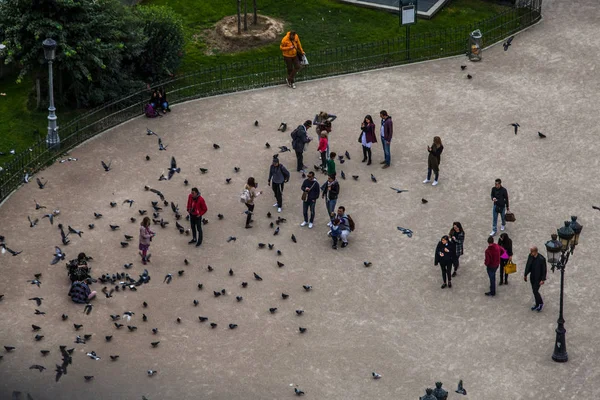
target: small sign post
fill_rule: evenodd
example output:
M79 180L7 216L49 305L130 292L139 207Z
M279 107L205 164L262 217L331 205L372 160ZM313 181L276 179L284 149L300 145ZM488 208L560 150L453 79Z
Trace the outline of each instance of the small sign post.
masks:
M400 24L406 27L406 47L407 59L410 59L410 26L416 23L417 19L417 0L399 0L399 10Z

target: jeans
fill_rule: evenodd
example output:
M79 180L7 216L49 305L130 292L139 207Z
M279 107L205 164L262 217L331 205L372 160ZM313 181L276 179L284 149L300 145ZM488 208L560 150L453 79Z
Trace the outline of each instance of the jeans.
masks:
M439 173L439 169L432 172L434 172L434 180L437 181L438 181ZM430 180L431 176L432 170L431 168L428 168L427 176L427 180Z
M193 240L197 240L197 245L201 245L203 239L202 224L202 216L194 216L190 215L190 221L193 238Z
M382 138L382 145L384 153L385 160L385 164L389 166L391 163L390 143L387 143L383 137Z
M508 263L508 259L501 259L500 266L500 282L502 283L503 281L506 282L509 274L506 274L504 268L507 263Z
M331 214L335 212L335 208L337 201L337 199L333 199L335 200L326 200L325 204L327 209L328 215L331 221L333 221L335 217L332 217Z
M310 200L308 201L304 201L303 204L303 210L304 222L308 222L313 223L314 221L315 207L316 201L314 200ZM310 207L310 214L311 212L310 218L310 222L308 216L308 211Z
M542 304L543 304L543 300L539 292L540 287L539 282L535 284L534 284L533 280L531 283L532 289L534 295L535 301L535 305L538 306Z
M320 152L321 156L321 168L324 170L328 169L327 168L327 151L322 151L324 152Z
M495 295L496 283L496 271L499 267L486 267L490 282L490 290L491 295Z
M297 159L297 170L298 172L302 170L303 170L304 166L303 161L303 151L295 151Z
M278 207L281 208L282 206L282 194L284 186L284 183L276 183L272 182L272 187L277 203Z
M246 226L249 226L250 222L251 222L252 214L254 210L254 204L245 203L246 207L248 208L248 212L246 220Z
M444 284L448 282L451 283L451 279L452 263L447 263L449 264L444 263L440 263L443 281Z
M499 214L495 205L493 207L493 223L492 227L493 232L497 232L497 222L498 214ZM502 226L506 225L505 217L506 207L503 207L501 213L500 212Z
M371 162L372 153L370 147L362 146L363 154L363 161L366 161L368 158L369 165Z

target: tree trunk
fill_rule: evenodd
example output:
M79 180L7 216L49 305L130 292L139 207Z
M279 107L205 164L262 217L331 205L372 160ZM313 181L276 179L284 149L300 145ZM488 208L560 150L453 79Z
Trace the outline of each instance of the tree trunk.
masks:
M247 0L244 0L244 31L248 31L247 20L248 20L247 11Z
M238 34L241 34L241 0L237 0L237 10Z
M37 76L35 81L36 97L36 109L40 110L41 104L41 85L40 78L41 77Z
M257 15L257 7L256 0L253 0L253 24L256 25L258 24Z

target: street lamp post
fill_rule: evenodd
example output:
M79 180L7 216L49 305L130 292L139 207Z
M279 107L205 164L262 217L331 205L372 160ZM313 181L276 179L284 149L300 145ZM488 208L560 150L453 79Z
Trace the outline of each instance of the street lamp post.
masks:
M49 100L48 131L46 141L48 148L57 150L60 146L60 139L58 133L57 118L55 112L53 90L53 74L52 65L55 58L55 51L57 46L57 42L50 38L48 38L42 42L43 46L45 58L48 62L49 72Z
M564 226L557 230L557 234L551 235L552 239L545 244L547 250L548 260L552 266L552 273L557 267L561 273L559 317L557 321L556 336L554 350L552 359L557 362L564 362L568 361L568 355L566 347L566 330L564 326L565 321L563 315L564 281L564 274L565 268L578 243L579 236L583 228L577 221L577 216L572 216L570 222L566 220Z

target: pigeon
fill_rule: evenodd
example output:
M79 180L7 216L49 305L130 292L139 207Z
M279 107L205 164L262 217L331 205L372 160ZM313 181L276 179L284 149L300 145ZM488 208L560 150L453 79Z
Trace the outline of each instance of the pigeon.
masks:
M395 187L389 187L393 190L395 190L398 194L400 193L407 192L408 190L393 188Z
M340 174L341 178L345 180L346 178L346 176L343 170L342 170Z
M120 242L120 245L124 248L128 247L129 243L127 242Z
M200 167L199 169L202 174L204 174L209 171L208 170L207 168L202 168Z
M147 135L154 135L159 136L151 130L147 128Z
M42 329L40 328L42 327L32 324L31 327L32 325L32 330L36 332Z
M593 209L598 210L600 211L600 207L596 206L592 206Z
M427 204L428 202L428 200L424 198L421 199L422 204Z
M413 231L409 229L400 227L398 225L397 229L410 238L412 237L413 233Z
M80 238L83 232L80 230L79 230L72 228L69 224L68 229L70 234L71 233L78 235Z
M128 241L132 240L133 238L133 236L131 235L124 234L125 239Z
M106 337L105 335L105 340L106 342L110 342L111 341L113 336L111 335L107 335Z
M283 132L287 129L287 124L285 122L281 122L281 123L278 129L276 130Z
M512 123L508 125L515 127L514 128L514 132L516 136L518 132L518 128L521 126L517 123Z
M87 382L91 381L94 377L95 376L84 376L85 381Z
M294 388L294 392L297 396L301 396L305 394L304 391L301 390L297 388Z
M33 297L35 298L30 298L27 300L35 301L38 307L41 306L43 298L39 297Z
M359 179L359 175L352 175L352 177L355 181Z
M27 280L27 282L30 282L33 286L34 284L38 286L39 289L41 283L42 282L37 279L32 279L34 280Z
M158 372L153 370L151 370L151 369L147 371L147 375L150 376L152 376L156 374Z
M212 272L214 269L212 266L208 265L207 270L210 272Z
M64 321L68 319L68 315L66 314L62 314L61 319L62 317L63 322Z
M157 347L160 342L161 341L157 341L155 342L151 342L152 347L155 348Z
M213 148L216 149L220 149L220 145L219 145L215 143L213 143Z
M280 153L287 152L291 152L291 150L286 146L279 146L280 152Z
M128 325L127 327L130 332L132 332L138 329L137 328L136 326L132 326Z
M291 235L291 240L295 243L297 243L297 240L294 234Z
M35 205L35 209L37 210L41 209L45 209L47 207L40 205L34 198Z
M262 277L261 277L256 273L254 272L253 274L255 279L259 281L262 281L263 280Z
M199 316L199 318L198 316L200 322L206 322L208 319L208 317Z
M35 227L39 221L39 220L40 219L36 218L33 220L32 221L29 215L28 217L27 217L31 228Z
M268 247L270 251L271 250L274 248L274 244L272 244L268 243Z
M172 279L172 274L168 273L165 277L163 283L165 283L165 282L169 285Z
M237 173L240 171L240 167L234 167L234 172Z
M348 160L352 159L351 158L350 155L348 151L345 151L345 155Z
M101 159L101 164L105 171L106 172L107 172L111 170L111 165L112 161L110 161L108 165L103 161Z
M119 355L109 355L109 356L112 361L116 361L119 357Z
M47 179L46 182L42 183L43 182L39 179L41 178L36 178L36 181L38 185L39 189L44 189L46 184L48 183Z
M73 324L76 331L78 331L83 325L81 324Z
M372 372L372 376L374 380L375 379L376 380L381 378L381 375L375 372Z
M541 132L538 131L538 135L540 139L541 138L542 139L547 137L546 135Z
M241 285L243 288L247 288L248 284L248 282L242 282Z
M167 177L164 176L164 173L162 173L158 180L160 181L167 180Z
M178 276L182 276L184 274L185 270L179 270L178 272Z
M97 361L101 360L101 357L97 356L96 352L95 351L91 351L86 354L89 358L94 360Z
M460 66L461 70L465 71L464 70L468 67L466 65L462 65Z
M265 146L268 150L271 146L267 141L265 144Z
M289 294L283 293L281 295L284 300L288 298L289 298Z
M467 77L469 80L473 78L473 76L469 74L467 74Z
M88 315L90 314L93 308L93 305L88 303L88 304L85 305L84 309L84 313Z
M148 155L146 155L145 159L147 160L145 161L150 161L150 156Z
M42 356L45 356L49 354L50 352L50 350L40 350L40 354L41 352Z
M217 327L218 326L217 323L216 323L212 322L214 323L210 323L211 328L213 329Z
M111 225L109 224L110 227L112 231L114 231L120 228L120 226L116 225Z
M4 349L5 347L6 352L10 352L14 350L16 348L13 346L6 346L5 344Z
M276 313L277 309L278 308L269 308L269 312L272 314Z
M110 206L113 208L116 207L117 203L115 202L110 202Z
M277 264L280 269L282 267L286 264L279 262L281 261L277 261Z
M162 140L159 136L158 139L159 151L166 151L168 144L167 146L163 145Z
M309 291L313 288L312 287L311 285L303 285L303 288L306 290L304 291Z
M101 213L97 213L95 212L93 213L95 218L98 219L102 217L103 215Z
M54 257L50 264L53 265L57 264L59 261L64 260L65 260L66 256L58 246L55 246L55 252Z
M514 36L510 36L507 40L507 41L503 43L504 52L505 50L506 52L511 45L512 41L514 38Z
M376 177L372 174L371 175L371 180L376 183L377 181Z
M1 245L2 248L1 253L8 252L13 256L16 256L22 253L22 251L15 251L9 248L3 243ZM33 282L32 283L33 285Z
M298 309L299 310L295 310L296 314L299 316L301 316L304 312L304 310Z
M52 226L53 224L54 215L51 212L50 214L46 214L42 216L42 220L44 218L48 218Z
M467 393L466 389L464 389L463 385L463 381L461 380L459 380L458 387L456 391L455 392L463 395L467 395Z
M273 234L274 236L279 234L280 230L280 229L281 228L277 227L274 232Z
M184 181L184 186L188 186L189 182L186 178Z
M29 369L36 369L40 371L38 372L43 372L43 370L47 369L43 366L35 364L35 365L30 366Z
M123 201L123 204L128 203L129 203L130 208L131 208L133 203L134 203L134 200L128 199L127 199Z
M299 332L301 333L305 333L307 330L307 328L301 327L299 327Z
M173 176L176 173L180 173L180 168L177 167L177 165L176 161L174 157L172 157L168 174L168 180L170 180Z
M232 236L230 236L227 240L228 243L232 241L236 241L236 237Z
M232 328L232 330L237 328L239 326L236 324L232 323L228 325L231 330Z
M365 267L370 267L372 264L372 262L368 261L364 261L363 264Z
M119 329L125 325L118 323L115 322L114 325L117 329Z

